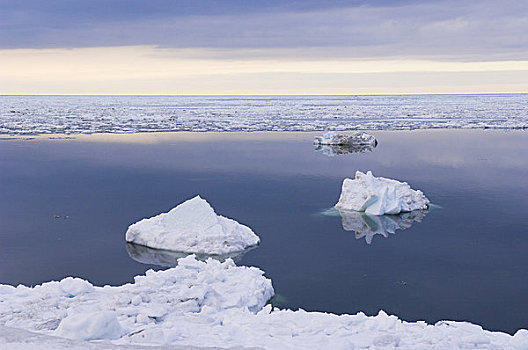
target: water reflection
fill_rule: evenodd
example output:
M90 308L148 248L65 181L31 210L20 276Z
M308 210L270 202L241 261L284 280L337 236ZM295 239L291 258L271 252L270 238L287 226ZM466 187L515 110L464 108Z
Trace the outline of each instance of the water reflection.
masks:
M337 155L341 155L353 153L362 153L371 152L376 147L369 144L360 144L338 145L328 145L316 144L315 150L320 152L326 156L333 157Z
M348 211L340 211L334 208L323 211L323 215L334 216L341 216L343 229L346 231L351 231L355 232L355 239L365 238L366 243L370 245L374 236L378 234L386 238L391 234L395 234L396 230L402 230L410 228L416 222L421 222L426 215L428 214L429 210L419 210L403 213L396 215L384 215L378 216L365 214L364 212Z
M156 265L164 267L176 267L178 259L185 257L192 253L188 253L175 251L155 249L142 245L131 243L126 243L126 249L129 256L134 260L143 264ZM237 262L249 251L255 248L255 246L242 251L219 255L199 254L195 254L198 260L206 260L210 258L216 259L224 262L226 259L230 258Z
M378 234L386 238L391 234L395 234L396 230L402 230L410 228L415 222L421 222L428 212L428 210L417 210L411 212L403 213L396 215L383 215L379 216L366 214L363 212L343 211L339 211L342 218L343 229L347 231L354 231L356 239L365 238L367 244L371 244L374 236Z

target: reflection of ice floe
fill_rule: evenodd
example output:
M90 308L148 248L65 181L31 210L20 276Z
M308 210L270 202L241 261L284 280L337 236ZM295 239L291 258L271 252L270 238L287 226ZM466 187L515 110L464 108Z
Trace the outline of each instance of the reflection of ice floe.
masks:
M155 265L166 267L175 267L178 263L178 259L188 256L190 253L166 250L156 249L141 245L132 243L127 243L126 248L128 255L134 260L144 264ZM224 261L230 258L237 262L249 251L255 248L254 246L242 251L219 255L201 254L195 254L197 260L206 261L209 257L220 261Z
M327 156L332 157L338 155L342 155L352 153L362 153L369 152L373 150L375 146L367 145L325 145L317 144L315 150L320 152Z
M371 215L397 214L401 212L409 212L415 210L420 210L427 209L430 202L421 191L412 189L407 183L381 177L376 177L369 171L365 174L358 170L354 179L345 178L342 185L342 191L338 203L334 206L339 210L364 212Z
M158 249L162 249L182 252L204 254L215 254L220 255L242 251L259 243L259 238L250 228L235 221L216 214L211 206L202 198L197 196L179 205L168 212L138 222L130 226L126 233L126 241Z
M368 145L374 148L377 144L377 140L374 136L364 132L359 132L351 135L339 134L335 132L328 132L321 136L315 137L314 143L322 145L330 145L353 146L361 146Z
M410 212L404 213L397 215L383 215L379 216L366 214L362 212L350 211L338 211L342 218L342 225L344 230L349 231L354 231L356 239L365 238L367 244L371 244L373 237L378 234L386 238L391 234L395 234L396 230L402 230L410 228L415 222L421 222L428 212L427 210L418 210Z

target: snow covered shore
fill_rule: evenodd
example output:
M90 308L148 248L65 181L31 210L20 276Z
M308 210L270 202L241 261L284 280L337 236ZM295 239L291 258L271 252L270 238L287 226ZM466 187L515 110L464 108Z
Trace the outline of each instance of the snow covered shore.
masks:
M94 349L119 349L121 344L140 349L139 345L168 345L210 347L257 347L267 349L473 349L517 350L528 348L528 330L520 330L513 336L503 333L485 331L479 326L464 322L443 321L430 326L423 322L404 322L381 311L375 316L367 316L362 313L354 315L338 315L325 313L274 309L265 303L273 294L272 282L263 276L263 272L257 268L236 266L230 259L223 263L212 259L202 262L191 256L181 259L175 268L156 272L148 271L145 276L137 276L134 283L116 287L94 287L89 282L71 277L58 282L50 282L34 287L0 285L0 327L0 347L8 344L10 349L34 349L29 344L41 341L57 345L57 349L66 348L68 344L80 344L79 348ZM44 334L40 336L6 327L12 327ZM48 336L60 336L77 340L73 341ZM106 342L79 342L98 339Z
M354 179L344 179L342 187L342 191L338 202L334 207L341 211L357 211L372 215L397 214L401 212L409 212L415 210L420 210L427 209L430 202L421 191L411 189L407 183L381 177L374 177L371 171L364 173L357 171Z
M212 254L220 255L243 251L247 248L258 244L260 240L249 227L240 224L234 220L217 215L207 201L197 196L182 203L168 212L138 222L130 226L126 233L126 241L153 248L189 253Z

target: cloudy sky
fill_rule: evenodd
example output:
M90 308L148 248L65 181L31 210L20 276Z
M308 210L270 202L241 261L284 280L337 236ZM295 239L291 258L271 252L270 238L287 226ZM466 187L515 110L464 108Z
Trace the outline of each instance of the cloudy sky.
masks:
M0 0L0 94L332 94L528 92L528 0L427 1L405 0L329 0L323 1L303 0L59 0Z

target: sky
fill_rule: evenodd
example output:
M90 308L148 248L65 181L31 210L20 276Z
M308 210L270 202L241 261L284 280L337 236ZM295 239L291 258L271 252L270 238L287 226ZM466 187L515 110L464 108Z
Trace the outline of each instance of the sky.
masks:
M0 0L0 94L334 94L465 93L528 92L528 0L475 0L471 1L433 0L426 1L406 0L325 0L148 0Z

